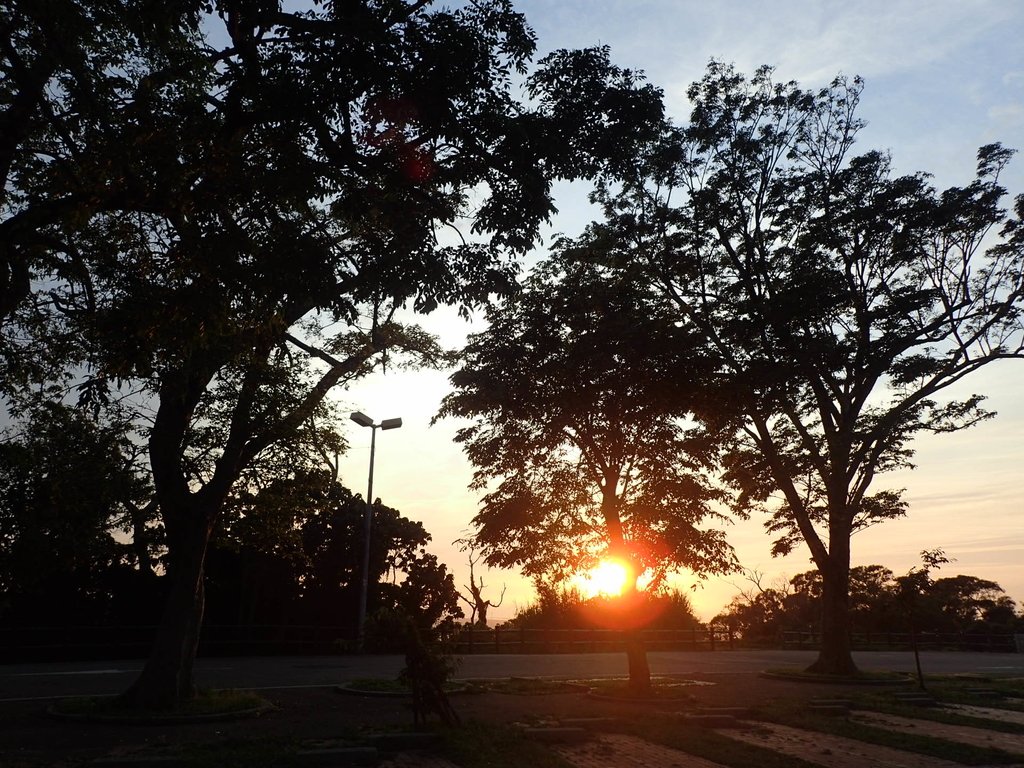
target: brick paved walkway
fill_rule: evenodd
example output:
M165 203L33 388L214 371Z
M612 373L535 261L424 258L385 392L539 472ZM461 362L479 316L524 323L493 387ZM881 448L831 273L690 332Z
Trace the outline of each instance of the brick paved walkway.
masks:
M832 768L962 768L962 764L935 758L821 733L806 731L775 724L759 723L756 729L736 729L721 733L730 737Z
M974 746L1002 749L1014 753L1024 755L1024 735L1004 733L987 729L960 725L953 725L872 712L857 711L853 713L853 718L857 721L896 732L931 736Z
M650 743L637 738L618 734L603 734L591 741L570 745L560 745L555 749L577 768L723 768L718 764L680 751Z

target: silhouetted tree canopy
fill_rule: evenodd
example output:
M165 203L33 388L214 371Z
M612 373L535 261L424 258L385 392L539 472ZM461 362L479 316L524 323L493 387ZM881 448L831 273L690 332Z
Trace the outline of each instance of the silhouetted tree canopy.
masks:
M593 567L601 557L614 557L628 565L628 590L634 591L640 578L656 592L668 572L685 567L700 577L729 570L735 561L721 531L705 525L721 519L712 502L723 498L708 477L711 455L708 446L692 438L682 424L703 362L688 333L666 321L646 283L614 275L592 254L580 254L572 241L559 242L556 255L535 267L520 293L487 311L488 329L472 337L463 352L463 366L451 377L455 391L444 400L440 414L472 420L456 433L475 469L473 488L486 491L475 519L473 541L491 565L522 566L525 574L561 578ZM648 686L633 669L641 659L631 653L631 683Z
M849 650L850 537L856 530L906 513L906 504L899 489L876 489L875 479L888 471L910 466L916 435L957 431L989 417L980 395L957 395L950 389L993 361L1021 357L1024 259L1024 196L1016 198L1016 219L999 207L1005 192L997 180L1012 152L995 143L978 150L978 178L963 187L935 190L925 174L895 175L886 152L852 152L863 123L856 114L862 81L841 77L816 92L776 81L767 66L748 78L715 61L688 93L694 111L685 127L666 126L660 143L619 180L597 192L606 217L588 231L592 241L615 241L624 273L645 269L677 326L701 337L704 351L716 359L716 374L706 380L708 408L696 416L724 448L724 477L739 493L740 508L765 510L780 553L804 541L822 577L824 607L823 644L814 669L828 674L856 671Z
M914 602L914 619L917 633L946 633L1011 632L1020 625L1016 602L995 582L968 575L922 580ZM820 632L822 617L822 577L816 569L795 576L787 582L742 591L713 621L731 626L748 642L776 644L785 631ZM901 597L901 582L890 569L877 564L850 568L850 626L853 633L883 643L889 635L904 635L909 629L906 601Z
M41 403L12 428L10 437L0 444L0 617L5 625L97 624L109 621L113 612L119 612L110 592L119 588L122 607L143 605L130 599L148 573L138 566L133 546L112 537L117 529L132 530L131 508L147 496L149 490L139 477L134 464L135 449L120 426L96 423L80 410L59 405Z
M304 11L231 0L173 5L17 3L4 13L4 118L20 129L10 135L3 214L5 349L20 352L67 334L84 401L102 408L124 386L153 398L147 440L157 503L166 533L169 597L153 654L125 699L151 709L171 707L192 695L192 665L202 612L204 556L226 500L247 466L305 422L330 390L387 362L432 363L438 349L424 333L394 320L399 308L428 311L442 303L468 308L510 288L518 256L536 241L539 226L552 211L551 181L595 173L606 164L607 141L614 136L634 144L660 115L658 92L610 63L606 49L552 54L526 86L535 106L525 106L513 91L513 81L528 75L534 34L507 0L485 0L454 9L430 7L430 2L331 3ZM581 131L579 118L559 105L581 89L596 97L603 130ZM221 441L204 446L204 419L215 408L223 415ZM202 474L194 474L199 444L205 451Z
M522 566L526 575L565 577L593 566L599 558L610 554L632 562L636 579L646 573L657 586L671 568L688 567L700 576L729 568L731 553L719 530L698 528L705 519L718 519L709 502L720 497L706 475L711 454L680 425L686 407L678 402L693 391L693 378L680 370L684 364L700 365L699 359L683 359L690 343L685 335L662 321L644 285L617 279L595 262L574 262L556 256L535 267L520 293L487 310L488 329L472 337L463 351L463 365L451 378L456 391L446 398L438 417L462 417L472 421L456 433L475 469L474 488L488 491L474 520L474 541L492 566ZM678 354L671 370L659 357Z

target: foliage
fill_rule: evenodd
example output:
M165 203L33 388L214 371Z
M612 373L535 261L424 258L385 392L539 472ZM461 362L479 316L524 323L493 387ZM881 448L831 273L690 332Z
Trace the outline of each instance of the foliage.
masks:
M851 632L880 638L888 633L902 633L908 629L907 620L912 612L917 633L973 633L1013 631L1020 621L1016 614L1016 603L997 583L967 575L960 575L939 579L920 577L932 570L917 569L908 576L895 577L892 571L880 565L852 567L850 575ZM820 631L822 612L822 579L817 570L795 575L790 581L743 591L712 622L729 625L747 641L776 643L784 631Z
M166 533L169 597L152 657L130 696L146 707L166 707L192 695L191 667L202 609L204 552L232 488L258 457L294 434L334 387L390 363L432 364L439 353L431 338L394 318L403 306L424 313L443 303L467 309L509 289L516 258L536 240L539 225L551 212L551 179L578 176L603 166L602 147L583 141L545 78L529 81L538 109L517 102L512 81L528 73L534 35L507 0L485 0L454 9L432 9L429 2L325 4L302 12L271 3L222 2L151 5L55 1L3 11L4 120L19 130L5 132L2 293L6 351L53 347L65 335L75 342L65 364L84 366L86 399L102 407L121 381L154 399L147 437L157 503ZM559 51L546 64L557 83L609 93L607 135L639 135L634 113L661 110L656 93L609 63L606 50L577 57ZM472 237L449 243L437 230L468 219Z
M144 603L131 597L141 588L145 574L132 569L132 548L114 539L113 533L124 525L129 509L149 492L134 466L134 449L122 425L97 422L78 409L43 402L12 427L9 438L0 445L0 609L5 625L71 623L91 624L143 609ZM111 592L118 592L118 600L112 600Z
M661 353L685 356L686 336L661 323L644 284L613 278L596 260L575 262L559 254L536 266L519 294L488 310L488 329L472 337L463 352L463 367L451 377L455 391L445 399L439 415L472 419L456 433L475 469L473 488L487 491L474 522L474 541L492 566L521 566L527 575L562 578L593 566L601 556L614 555L630 564L633 582L645 572L656 589L671 568L688 567L701 577L730 568L732 555L720 531L698 528L701 521L718 518L710 503L720 497L706 476L708 451L690 439L680 423L690 382L676 365L671 377L659 363ZM570 250L565 240L556 248Z
M538 597L537 601L518 610L515 616L502 626L511 628L542 629L622 628L639 627L650 629L687 629L697 627L700 623L694 614L688 596L678 591L664 591L659 594L641 592L631 596L610 597L600 596L586 598L575 588L561 588L538 580L534 582Z
M907 512L898 489L873 490L877 476L911 464L915 435L957 431L989 417L978 394L957 399L950 389L990 362L1024 355L1022 328L1024 197L1017 198L1016 218L1003 211L999 174L1013 152L995 144L979 149L977 178L965 186L936 191L925 174L896 176L889 156L877 150L854 156L852 145L864 124L856 114L863 83L843 76L816 92L774 81L771 68L761 67L750 79L715 61L688 93L694 107L687 127L665 126L661 142L633 165L636 171L597 191L606 219L590 228L578 246L608 242L624 276L645 270L677 324L698 335L716 367L695 413L711 437L722 441L724 478L736 489L740 508L766 511L779 554L804 541L823 579L824 639L816 669L846 674L854 669L848 645L850 537L856 531Z

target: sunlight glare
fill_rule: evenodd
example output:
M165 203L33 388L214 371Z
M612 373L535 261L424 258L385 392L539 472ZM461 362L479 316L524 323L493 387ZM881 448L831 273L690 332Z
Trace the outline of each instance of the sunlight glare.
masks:
M602 559L595 568L580 577L581 591L588 597L594 597L600 595L611 597L620 595L626 589L629 571L626 564L615 558Z

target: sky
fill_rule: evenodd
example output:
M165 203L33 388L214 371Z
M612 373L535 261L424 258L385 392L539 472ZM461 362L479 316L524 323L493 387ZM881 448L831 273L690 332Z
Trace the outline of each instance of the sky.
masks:
M608 44L616 64L645 72L649 80L663 89L669 114L679 123L688 118L687 85L700 78L710 58L731 63L747 74L763 63L775 66L777 80L796 80L804 87L822 87L838 74L860 75L867 81L858 115L869 123L860 136L858 148L891 150L896 172L929 171L938 187L965 184L972 179L978 146L995 141L1024 150L1024 3L1016 0L900 0L843 2L799 0L700 0L522 0L516 4L537 33L539 57L555 49ZM905 488L910 515L858 533L853 540L853 565L879 563L900 574L919 563L919 551L941 547L954 561L937 576L965 573L999 582L1015 600L1024 599L1024 361L1004 361L979 373L958 392L986 394L998 417L970 430L916 441L916 470L882 476L874 488ZM430 548L454 571L459 587L469 582L466 556L452 542L468 534L479 500L467 487L473 470L451 439L459 425L450 420L429 426L448 387L449 370L377 374L338 394L341 402L376 419L402 417L403 429L378 433L374 496L424 525L434 538ZM805 548L783 559L773 559L761 519L727 525L727 535L744 566L762 573L765 586L812 568ZM699 617L710 619L740 590L750 586L740 575L699 581L684 573L676 583L688 592ZM492 621L505 620L534 599L531 585L516 572L484 571L485 596L495 599L506 584L505 603L488 614ZM545 242L555 233L577 235L592 217L582 183L557 186L558 215L550 223ZM341 426L352 444L341 468L342 482L365 495L371 431L349 422ZM467 325L446 309L420 320L448 346L460 346L467 333L482 330L479 320ZM1012 195L1024 192L1024 155L1019 155L1002 178Z

